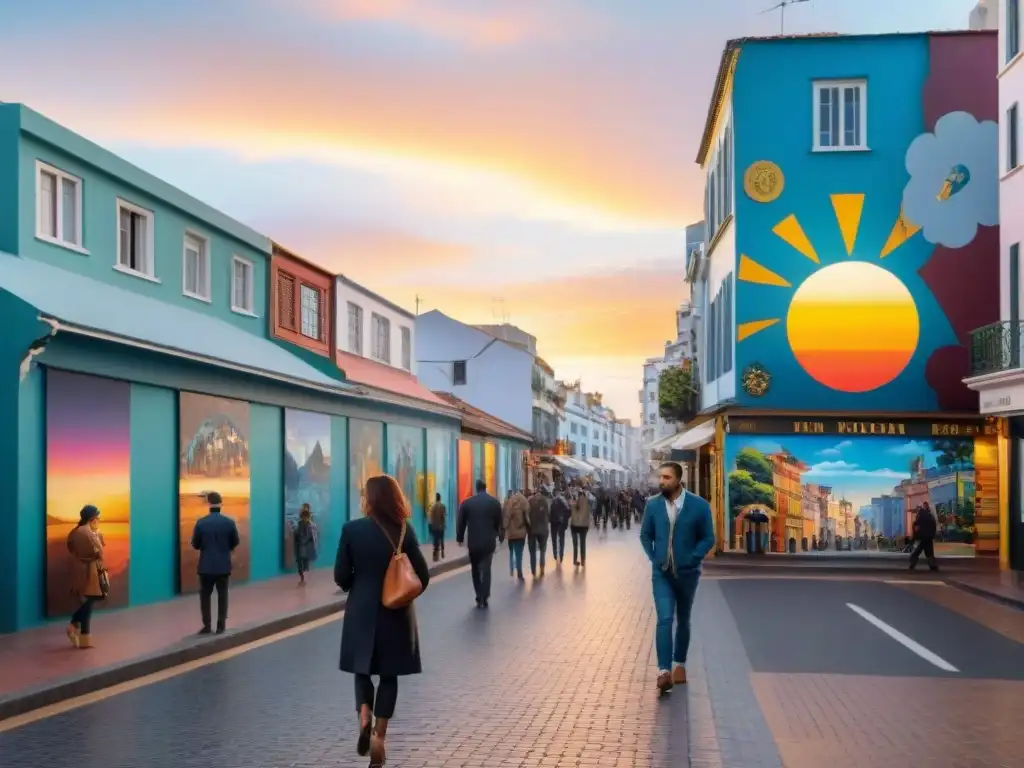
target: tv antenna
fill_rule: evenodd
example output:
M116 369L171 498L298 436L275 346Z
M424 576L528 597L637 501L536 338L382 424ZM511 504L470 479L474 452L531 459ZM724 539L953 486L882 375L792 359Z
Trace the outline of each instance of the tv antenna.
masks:
M505 297L492 297L492 318L498 320L503 324L508 322L508 315L505 304Z
M809 2L809 0L782 0L775 5L760 12L760 14L766 14L778 10L780 13L780 34L785 35L785 12L787 7L793 4Z

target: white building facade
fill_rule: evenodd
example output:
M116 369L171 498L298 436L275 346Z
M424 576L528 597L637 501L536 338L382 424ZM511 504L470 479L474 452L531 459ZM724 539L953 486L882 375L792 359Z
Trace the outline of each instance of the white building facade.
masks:
M993 30L998 29L1000 24L1001 6L1000 0L979 0L970 13L969 18L969 29L974 30Z
M573 455L594 467L606 483L623 486L627 481L627 468L624 462L627 450L626 435L626 424L617 419L613 411L602 403L600 394L583 392L579 382L564 385L565 403L559 429L559 439L567 441L573 448Z
M336 281L336 312L337 332L336 345L339 351L365 358L402 370L415 375L415 315L370 290L339 274Z

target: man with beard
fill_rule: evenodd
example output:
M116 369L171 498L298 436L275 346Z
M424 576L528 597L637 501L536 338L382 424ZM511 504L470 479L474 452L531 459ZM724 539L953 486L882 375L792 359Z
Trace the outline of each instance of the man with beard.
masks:
M652 583L656 614L656 635L655 640L658 668L657 687L664 693L687 681L685 668L690 638L690 615L701 571L701 562L715 544L711 512L708 502L682 488L682 466L671 461L659 466L659 495L652 496L646 504L640 535L641 544L652 565ZM676 626L673 639L673 620Z

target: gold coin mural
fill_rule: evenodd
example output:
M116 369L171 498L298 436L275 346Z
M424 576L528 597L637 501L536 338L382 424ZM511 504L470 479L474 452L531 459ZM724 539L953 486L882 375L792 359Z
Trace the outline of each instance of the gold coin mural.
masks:
M747 195L756 202L767 203L774 201L781 195L784 187L784 176L781 169L775 164L769 161L758 161L749 166L744 175L744 189Z

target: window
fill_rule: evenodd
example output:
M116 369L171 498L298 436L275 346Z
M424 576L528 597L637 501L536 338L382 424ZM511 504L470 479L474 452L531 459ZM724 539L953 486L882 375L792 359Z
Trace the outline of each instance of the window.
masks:
M465 385L467 382L467 362L463 360L464 361L455 361L453 364L453 385Z
M351 353L361 356L363 355L363 311L362 307L349 301L347 304L348 320L348 348Z
M866 97L867 83L863 80L845 81L818 81L813 84L814 102L814 149L818 151L867 150L867 110Z
M283 271L277 271L277 321L281 328L291 331L296 331L295 292L295 277Z
M593 458L599 458L599 450L598 446L594 445L592 445L591 449Z
M1014 104L1007 110L1006 129L1006 172L1015 169L1019 163L1018 150L1019 130L1018 104Z
M391 360L390 343L390 321L386 318L375 313L372 313L371 321L372 339L372 347L371 352L373 357L380 361L385 362L390 364Z
M1006 62L1009 63L1020 51L1019 4L1018 0L1006 0L1006 23L1005 27L1006 53Z
M300 333L304 336L311 339L320 340L322 327L321 322L321 308L323 303L321 299L321 291L309 285L300 284Z
M580 448L580 452L579 454L582 458L586 458L587 454L587 446L583 443Z
M605 445L602 449L602 458L607 459L608 459L608 449Z
M649 402L654 403L656 400L657 393L655 391L651 391L650 393L649 391Z
M411 328L402 326L401 329L401 342L402 366L406 371L411 371L411 358L412 354L411 339Z
M1009 257L1009 313L1010 335L1010 366L1014 368L1020 367L1020 349L1021 345L1019 297L1020 289L1020 271L1019 244L1015 243L1010 246Z
M254 314L254 283L253 279L254 269L252 262L235 255L232 260L232 284L231 305L233 311L243 313Z
M191 233L186 233L184 239L183 264L183 293L187 296L209 302L210 294L209 241L201 236Z
M37 237L62 245L82 249L82 180L53 167L42 163L37 163Z
M152 212L119 199L117 203L119 235L117 247L117 268L144 277L155 278L155 263L153 250L154 238Z
M570 425L570 433L576 435L574 434L578 434L578 426L575 422L571 422Z

